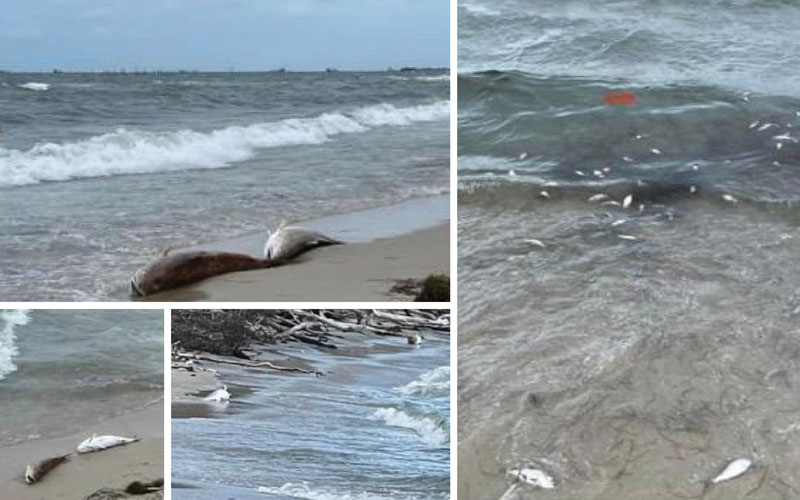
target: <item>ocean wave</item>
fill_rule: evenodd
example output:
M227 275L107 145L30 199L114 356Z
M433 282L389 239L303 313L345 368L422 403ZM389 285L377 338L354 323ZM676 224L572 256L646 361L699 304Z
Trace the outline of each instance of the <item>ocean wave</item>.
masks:
M449 101L440 101L433 103L400 108L386 103L369 106L346 112L326 113L313 118L299 118L241 126L234 126L208 132L188 130L160 132L120 129L109 133L70 143L41 143L26 151L14 150L0 148L0 186L16 186L34 184L46 181L65 181L75 179L131 174L140 174L180 170L226 167L235 162L252 158L259 149L284 146L321 144L340 134L359 133L381 126L407 126L415 123L439 121L449 118Z
M13 362L13 357L18 354L18 350L15 344L16 337L14 331L16 327L27 324L30 320L30 311L26 310L4 310L0 315L0 317L3 321L3 326L0 330L0 381L8 374L16 370L16 366Z
M450 366L441 366L425 373L416 380L409 383L397 389L402 393L408 395L425 395L449 393L450 383Z
M449 431L441 426L433 419L429 417L417 416L413 416L394 408L380 408L374 412L371 418L374 420L381 420L386 424L390 426L410 429L415 431L424 444L438 446L446 444L449 439Z
M340 492L323 489L314 489L306 482L300 483L287 483L279 487L258 487L258 492L276 495L283 497L287 496L312 500L395 500L399 497L395 495L386 495L370 492ZM403 494L403 497L412 500L416 500L417 496L410 496Z
M18 85L18 87L23 89L35 91L45 91L49 89L50 85L46 83L34 82L29 82L22 84Z

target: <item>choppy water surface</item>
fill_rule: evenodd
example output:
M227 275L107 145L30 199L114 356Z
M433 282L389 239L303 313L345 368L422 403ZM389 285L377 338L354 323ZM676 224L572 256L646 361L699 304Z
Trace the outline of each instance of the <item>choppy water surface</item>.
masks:
M142 407L163 398L163 311L70 310L51 311L41 310L7 310L0 312L0 434L0 446L36 439L67 435L86 426Z
M534 465L555 477L556 488L535 493L543 498L637 499L642 498L794 498L800 491L800 402L796 394L800 356L800 145L800 88L796 71L800 5L794 2L750 1L681 2L625 1L548 3L494 0L460 3L459 148L459 482L459 494L465 499L499 498L511 483L504 470L519 465ZM754 460L755 468L740 478L710 487L708 481L736 456ZM603 95L616 90L633 91L639 99L634 106L606 106Z
M325 500L443 500L449 498L449 409L450 379L448 339L431 334L421 347L408 346L403 339L368 341L358 337L356 345L322 353L293 346L275 352L313 363L326 377L247 370L224 370L222 377L233 395L228 405L211 405L215 417L173 418L172 425L173 482L183 486L172 490L175 499L262 498Z
M161 247L212 242L276 226L283 219L299 221L449 192L449 83L442 71L364 73L60 74L0 74L0 266L0 298L24 300L93 300L124 297L129 274L153 258Z

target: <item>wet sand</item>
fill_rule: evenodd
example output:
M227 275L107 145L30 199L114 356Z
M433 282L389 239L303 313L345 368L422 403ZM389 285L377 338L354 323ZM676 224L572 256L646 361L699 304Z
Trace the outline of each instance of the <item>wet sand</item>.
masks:
M276 268L232 273L216 277L188 286L147 297L151 301L368 301L413 300L411 296L394 294L390 291L397 281L411 278L422 279L433 272L449 274L450 222L399 236L367 242L358 242L317 249L302 256L291 264ZM243 239L226 250L242 251L252 247L255 242Z
M158 403L141 410L112 419L73 435L50 439L29 442L0 449L0 498L19 500L79 500L102 488L116 488L123 489L130 483L137 480L152 480L164 477L164 410L163 403ZM104 451L80 455L75 452L77 445L92 433L137 436L142 441ZM28 486L24 479L25 468L28 463L70 452L74 455L65 463L53 470L38 483ZM161 498L160 494L135 497L143 500Z

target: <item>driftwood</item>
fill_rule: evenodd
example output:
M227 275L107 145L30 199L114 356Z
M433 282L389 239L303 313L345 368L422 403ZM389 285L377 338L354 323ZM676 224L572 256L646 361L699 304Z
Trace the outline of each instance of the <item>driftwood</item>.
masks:
M299 342L336 350L335 339L342 338L344 333L404 337L426 332L442 334L449 334L450 324L450 311L437 310L201 310L172 310L173 359L202 359L190 355L187 351L204 352L250 360L249 350L252 344L274 344L292 342ZM242 366L257 366L251 363L242 362ZM229 359L228 364L240 364ZM262 364L261 366L278 369L273 366Z

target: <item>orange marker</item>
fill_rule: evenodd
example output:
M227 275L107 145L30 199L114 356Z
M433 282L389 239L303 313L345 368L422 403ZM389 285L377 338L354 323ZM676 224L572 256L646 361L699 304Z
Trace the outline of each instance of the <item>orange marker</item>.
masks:
M604 103L611 105L632 105L636 103L637 99L636 95L632 92L626 91L613 91L605 94L604 99Z

